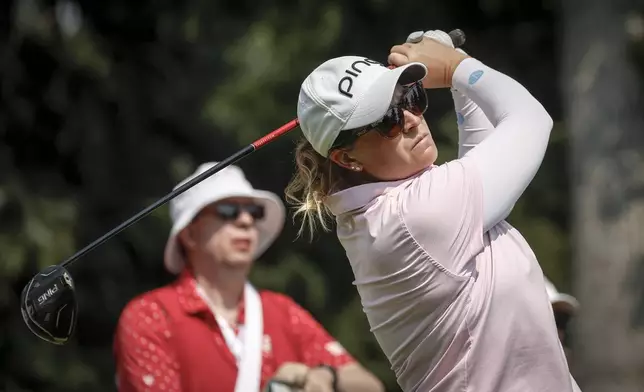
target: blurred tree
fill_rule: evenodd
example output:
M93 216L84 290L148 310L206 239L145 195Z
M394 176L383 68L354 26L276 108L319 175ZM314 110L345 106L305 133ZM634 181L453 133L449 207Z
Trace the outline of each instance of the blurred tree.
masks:
M644 128L642 68L637 69L633 59L641 55L644 42L644 25L641 2L627 0L608 2L594 0L563 2L564 43L563 48L565 101L571 138L572 198L575 291L582 305L575 327L573 364L583 391L641 391L644 386L644 243L642 239L644 231Z

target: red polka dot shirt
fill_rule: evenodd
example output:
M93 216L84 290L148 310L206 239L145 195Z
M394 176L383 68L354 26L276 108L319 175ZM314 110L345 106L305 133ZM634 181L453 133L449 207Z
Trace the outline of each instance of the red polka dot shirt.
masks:
M227 346L217 322L206 304L196 292L192 275L186 270L173 284L142 294L128 303L120 316L115 335L114 346L117 374L116 381L120 392L167 392L234 391L237 369L235 358ZM305 310L285 295L265 290L259 292L263 310L264 328L261 385L261 389L284 362L299 362L311 366L326 364L337 367L354 362L354 358ZM243 326L244 320L243 301L240 301L238 324Z

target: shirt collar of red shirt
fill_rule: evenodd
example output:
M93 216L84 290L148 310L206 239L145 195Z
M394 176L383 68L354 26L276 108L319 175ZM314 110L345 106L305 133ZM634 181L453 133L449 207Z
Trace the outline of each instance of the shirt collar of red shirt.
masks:
M196 280L193 272L189 268L185 268L174 283L174 287L180 305L185 313L189 315L211 314L209 306L196 291ZM237 324L240 325L244 323L244 295L243 293L238 305L238 311Z

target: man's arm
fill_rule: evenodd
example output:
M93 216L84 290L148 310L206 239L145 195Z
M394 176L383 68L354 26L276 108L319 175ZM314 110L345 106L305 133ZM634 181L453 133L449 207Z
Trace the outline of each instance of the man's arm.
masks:
M167 329L167 322L159 306L155 306L153 301L137 299L128 304L123 311L119 319L114 340L114 352L116 364L118 392L181 392L178 364L165 336Z
M280 296L285 303L291 324L291 330L296 343L300 351L300 356L303 364L309 367L307 378L313 377L331 381L334 372L320 365L330 366L336 370L338 392L384 392L384 386L374 375L362 366L314 319L312 315L289 298L285 296Z

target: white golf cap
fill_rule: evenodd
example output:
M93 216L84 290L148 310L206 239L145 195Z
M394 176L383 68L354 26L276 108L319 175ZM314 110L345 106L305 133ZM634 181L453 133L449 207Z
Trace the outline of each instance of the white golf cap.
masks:
M257 222L259 237L255 258L259 257L273 242L282 230L285 218L285 208L281 200L276 194L266 191L254 189L247 180L243 172L239 167L231 165L204 180L178 196L170 202L170 214L173 224L165 249L164 258L164 263L167 270L175 274L180 273L185 265L185 261L179 247L177 236L179 232L185 228L204 207L221 200L234 197L246 197L254 199L265 207L265 215L263 219ZM175 189L213 166L218 162L209 162L200 165L194 173L177 185Z
M555 310L561 310L566 311L570 313L574 313L578 308L579 304L576 298L570 295L559 292L551 281L544 277L547 292L550 302Z
M410 63L392 70L380 63L364 57L352 56L345 56L328 60L316 68L302 83L298 100L297 115L304 135L318 153L326 157L340 131L359 128L378 121L383 117L390 105L397 84L407 85L424 79L427 73L426 67L421 63Z

